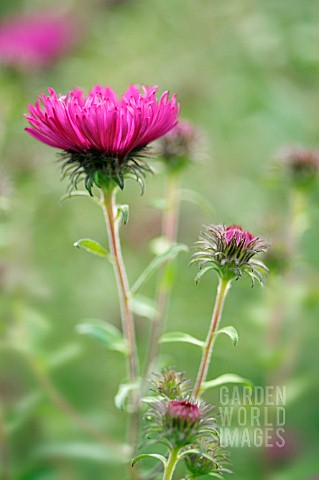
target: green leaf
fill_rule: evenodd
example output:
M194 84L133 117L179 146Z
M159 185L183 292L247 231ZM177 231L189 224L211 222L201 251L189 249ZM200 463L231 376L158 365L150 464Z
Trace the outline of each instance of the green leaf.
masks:
M154 320L156 317L158 313L155 307L155 303L153 299L148 298L144 296L138 295L134 295L131 300L132 309L134 313L138 316L146 318L150 320Z
M206 198L199 193L190 189L181 189L180 192L180 198L182 201L186 201L190 203L194 204L202 209L205 214L206 212L209 216L213 213L213 209L210 203L206 199Z
M118 205L118 215L121 214L122 216L124 225L126 225L128 223L129 217L129 206L126 204L122 204L124 205Z
M234 346L237 346L238 344L239 338L237 330L232 326L228 326L218 330L213 334L216 336L220 334L226 334L231 340Z
M155 271L159 269L162 265L176 257L180 252L186 252L189 250L187 246L183 244L177 244L169 248L163 253L154 258L142 273L131 288L131 293L136 293Z
M116 444L108 446L104 445L91 443L77 442L72 442L64 443L59 443L43 444L35 450L34 455L38 458L57 458L61 459L65 458L70 459L70 458L83 460L84 459L96 462L101 462L119 464L126 463L127 459L127 445L121 445L117 446Z
M141 454L134 458L131 463L132 467L139 461L145 458L155 458L159 460L165 465L166 465L166 459L164 456L157 454Z
M91 239L81 239L74 243L74 246L80 249L81 248L90 253L100 257L109 258L109 254L105 248L97 242Z
M199 346L199 347L203 348L205 344L205 342L201 341L198 339L184 332L170 332L161 336L160 341L160 343L170 343L177 342L188 343Z
M224 374L214 379L209 381L203 382L201 389L203 391L207 390L208 389L217 387L225 384L234 383L242 384L251 389L253 388L253 383L248 379L242 377L236 374Z
M76 329L78 333L87 335L103 344L107 349L117 351L127 356L128 348L127 343L119 329L118 329L112 324L94 319L90 320L89 320L76 326Z
M126 402L131 392L138 388L139 388L140 382L133 382L129 383L124 383L120 384L118 391L114 399L115 405L119 410L124 410L126 405Z

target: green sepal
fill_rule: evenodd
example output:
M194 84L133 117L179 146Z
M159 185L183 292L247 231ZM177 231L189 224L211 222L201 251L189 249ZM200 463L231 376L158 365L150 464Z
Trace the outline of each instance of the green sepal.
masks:
M128 223L129 217L129 205L125 204L121 205L118 205L118 216L120 215L122 216L124 225L125 225Z
M164 465L165 466L167 461L165 457L159 454L143 454L136 456L131 463L132 467L139 461L145 458L155 458L161 461Z

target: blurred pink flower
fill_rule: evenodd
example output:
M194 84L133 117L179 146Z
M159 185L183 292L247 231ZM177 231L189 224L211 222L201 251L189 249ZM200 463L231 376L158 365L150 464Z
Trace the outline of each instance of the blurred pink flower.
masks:
M47 13L37 13L33 15L16 17L12 19L8 19L0 25L0 62L20 68L26 69L35 67L40 68L48 65L66 52L75 39L76 31L75 25L67 18L54 15Z
M164 136L159 140L157 150L159 155L173 171L184 167L200 157L203 144L203 136L201 131L196 126L189 122L184 120L179 120L178 124Z
M143 87L143 94L134 84L129 87L122 97L118 99L115 92L110 88L97 85L85 97L81 89L75 89L62 96L58 96L53 89L49 89L49 96L42 94L34 105L28 105L30 115L26 117L31 126L25 130L37 139L49 145L67 151L64 167L75 166L71 179L75 185L83 173L86 178L86 186L90 192L93 182L99 186L99 182L105 183L105 178L112 179L123 189L124 183L124 176L128 173L134 174L138 181L142 182L142 178L149 167L143 160L146 146L166 133L176 125L179 111L179 105L176 101L176 94L170 100L168 91L164 92L158 101L156 97L157 87Z

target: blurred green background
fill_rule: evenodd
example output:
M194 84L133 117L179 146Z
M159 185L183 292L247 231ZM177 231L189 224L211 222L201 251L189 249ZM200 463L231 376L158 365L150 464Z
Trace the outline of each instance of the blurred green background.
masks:
M116 455L82 428L73 411L78 412L100 431L124 441L126 414L115 407L113 398L126 373L123 357L76 333L76 325L85 318L101 318L119 326L118 298L110 265L73 247L75 240L88 237L107 243L102 214L89 200L78 198L59 203L69 184L61 182L55 151L24 134L26 106L49 87L63 93L77 85L87 91L96 83L107 85L122 93L130 83L159 85L160 91L176 92L181 105L181 115L204 129L208 142L206 157L183 174L182 185L200 192L212 205L212 216L187 203L182 204L179 240L191 246L204 223L238 223L254 233L284 243L289 220L291 192L283 178L276 178L272 167L275 152L289 143L317 146L319 130L318 3L314 0L226 0L117 0L45 1L45 8L68 16L78 25L78 39L71 51L46 68L19 71L0 65L1 223L0 227L1 349L0 363L2 478L25 480L124 479L125 469ZM235 349L226 337L218 341L209 374L210 379L230 371L251 379L257 385L273 384L276 373L284 364L288 395L286 431L293 445L278 456L257 448L233 448L231 455L235 480L314 480L319 478L318 344L319 252L319 189L308 192L301 237L289 270L282 276L271 273L266 288L251 288L247 278L233 287L226 302L223 324L236 326L241 340ZM144 197L132 181L118 199L130 205L130 221L121 231L129 278L132 282L152 258L147 242L160 233L161 212L152 208L152 202L165 194L165 176L156 163L159 174L148 178ZM190 254L181 254L177 261L173 293L167 321L167 331L183 330L204 339L208 328L217 281L212 273L204 277L199 286L194 286L195 267L189 268ZM163 358L194 379L200 358L196 347L168 344L162 347ZM33 0L1 2L1 19L43 9L43 2ZM150 321L138 318L137 333L143 355ZM282 322L276 344L270 343L271 329L276 327L277 314ZM155 278L142 292L154 296ZM218 404L218 390L207 393L207 399Z

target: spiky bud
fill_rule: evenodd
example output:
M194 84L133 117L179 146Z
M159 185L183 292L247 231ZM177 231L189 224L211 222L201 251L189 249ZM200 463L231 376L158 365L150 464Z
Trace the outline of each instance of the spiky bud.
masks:
M205 441L205 439L200 442L200 444L193 449L198 451L197 452L189 453L183 457L184 462L188 470L191 474L191 478L198 477L205 475L209 475L213 473L218 474L222 478L224 472L231 473L231 471L226 466L230 463L227 461L228 453L220 447L218 442Z
M168 368L162 370L160 374L155 374L152 381L153 391L158 395L165 397L169 399L175 400L181 397L185 397L186 395L190 393L190 381L186 379L183 372L177 372L172 368Z
M202 402L194 402L190 399L182 400L163 400L152 405L145 418L148 424L146 430L147 436L152 439L160 443L163 443L170 448L181 448L187 445L196 443L200 438L205 437L215 438L218 436L215 418L211 416L212 407Z
M256 279L262 284L264 278L268 272L267 267L261 262L253 258L256 254L265 252L269 246L262 237L256 237L249 232L236 225L232 225L227 227L223 225L210 225L205 227L195 245L197 250L193 256L191 263L198 263L200 271L196 278L197 282L205 272L211 269L215 270L220 278L231 280L240 278L244 273L250 276L253 286Z

